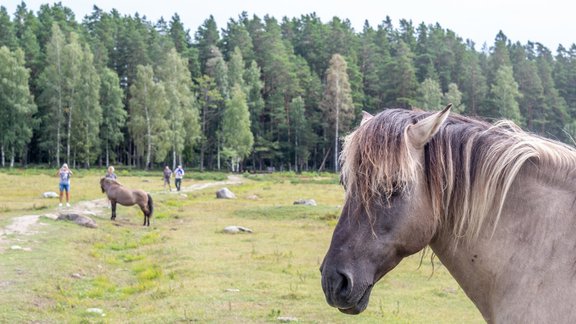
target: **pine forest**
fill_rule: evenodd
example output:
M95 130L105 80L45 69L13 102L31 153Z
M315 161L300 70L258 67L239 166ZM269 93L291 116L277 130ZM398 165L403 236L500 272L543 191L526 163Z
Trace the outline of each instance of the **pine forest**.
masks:
M492 44L476 44L439 24L419 24L402 18L394 24L391 17L383 17L380 24L373 26L366 22L362 30L355 30L345 17L323 22L315 13L294 17L260 17L244 12L228 20L226 26L217 26L214 16L207 17L200 26L185 26L177 13L168 20L150 21L143 15L104 11L97 7L80 21L70 9L60 4L44 5L35 13L22 1L13 14L0 6L0 159L2 167L58 166L65 162L76 168L100 167L112 164L129 168L153 169L180 164L197 170L250 171L296 171L338 170L338 155L344 136L358 125L363 111L377 113L387 108L437 110L452 102L454 112L488 120L509 119L531 132L572 144L576 135L576 44L564 44L550 50L536 40L522 44L508 38L503 30L495 36Z

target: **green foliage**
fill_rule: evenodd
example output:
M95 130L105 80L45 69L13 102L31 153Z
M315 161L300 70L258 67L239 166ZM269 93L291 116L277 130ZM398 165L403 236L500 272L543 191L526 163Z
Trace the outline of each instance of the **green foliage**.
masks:
M168 107L168 102L163 84L159 83L154 80L154 74L151 66L139 66L136 80L130 88L131 98L129 106L130 108L130 120L128 124L131 133L135 141L137 151L141 157L145 155L145 167L149 168L151 164L153 151L156 161L163 161L170 146L170 141L168 123L165 117Z
M28 85L29 79L29 71L24 65L24 54L22 50L18 49L13 53L7 46L0 46L0 53L0 98L0 146L7 155L11 162L22 156L24 147L30 142L32 135L32 130L35 124L34 114L36 113L37 108L29 89ZM4 165L5 161L3 159L0 163Z
M493 104L495 108L499 113L499 117L509 119L520 125L523 123L523 119L519 109L517 98L521 97L521 94L518 89L518 85L514 79L511 66L501 66L497 72L495 78L495 82L491 88L491 93L493 97Z
M246 96L239 84L235 84L232 90L232 95L230 99L226 101L226 108L223 115L222 124L222 131L223 147L230 150L229 157L236 163L245 158L251 153L254 140L250 127L251 121L246 100ZM234 171L238 170L236 167Z
M303 171L337 166L335 159L339 153L338 138L344 136L358 124L362 109L375 114L388 107L437 109L452 101L455 112L488 118L511 118L535 133L569 141L566 131L576 118L576 47L559 46L555 54L536 41L513 42L502 31L495 35L494 42L478 50L471 40L464 41L453 31L434 24L416 23L404 17L396 27L388 16L375 28L367 22L357 33L345 17L335 17L324 23L314 13L280 20L270 16L259 17L245 12L219 27L212 15L199 26L184 26L179 15L153 22L140 15L126 15L115 10L106 12L97 7L80 22L71 10L60 3L43 5L36 13L27 9L24 2L18 5L12 19L4 8L0 8L0 43L21 59L17 64L4 64L3 74L12 66L26 69L30 79L15 78L5 79L5 83L19 84L22 111L28 111L4 141L10 143L3 151L10 164L48 163L53 165L67 162L88 167L113 163L148 168L161 164L180 164L212 170L222 169L235 157L234 170L265 170L269 168ZM230 145L229 130L223 124L232 102L238 101L233 89L238 84L244 93L254 145L241 154ZM339 102L335 100L331 58L336 56L345 60L348 89ZM147 66L151 71L146 75L148 86L144 87L139 66ZM513 77L501 75L504 67L511 67ZM350 106L349 110L337 108L343 99ZM508 93L516 82L519 95Z
M442 92L440 86L437 81L427 78L421 83L418 91L420 98L420 105L423 109L430 110L439 110L442 105Z

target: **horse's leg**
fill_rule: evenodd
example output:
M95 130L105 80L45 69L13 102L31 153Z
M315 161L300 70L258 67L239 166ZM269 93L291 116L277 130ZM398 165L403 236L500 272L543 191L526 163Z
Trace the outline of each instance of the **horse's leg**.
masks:
M115 200L111 200L111 209L112 211L111 220L115 220L116 216L116 204L117 204Z
M144 219L143 226L146 226L147 224L148 212L147 208L145 204L139 205L140 206L142 213L143 211ZM149 223L148 221L148 225L149 227Z

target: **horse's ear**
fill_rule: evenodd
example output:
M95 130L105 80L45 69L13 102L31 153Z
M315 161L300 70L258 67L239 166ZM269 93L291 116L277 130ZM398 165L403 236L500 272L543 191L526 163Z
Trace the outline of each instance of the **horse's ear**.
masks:
M362 111L362 119L360 125L362 125L374 117L374 116L369 113L365 111Z
M448 116L451 108L453 104L448 104L443 110L423 119L419 121L415 124L410 125L407 129L407 133L408 141L416 148L422 148L436 133L440 127L444 122Z

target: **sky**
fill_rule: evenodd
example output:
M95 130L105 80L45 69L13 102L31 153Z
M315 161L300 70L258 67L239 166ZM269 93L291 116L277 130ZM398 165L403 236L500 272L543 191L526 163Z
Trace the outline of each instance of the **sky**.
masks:
M179 15L186 28L190 30L192 37L197 29L209 16L213 15L220 29L224 29L229 19L236 19L245 10L249 16L256 15L261 18L265 15L270 15L280 20L284 17L299 17L305 14L315 13L325 24L335 16L349 20L356 31L361 32L366 19L374 28L388 16L392 19L394 27L398 27L400 19L412 20L415 26L423 22L428 25L438 23L444 28L452 30L464 40L469 39L475 42L477 50L481 50L484 44L493 45L495 37L500 30L513 42L519 41L523 44L529 41L542 43L555 54L558 44L569 47L576 42L576 3L564 0L440 0L292 0L285 1L273 0L255 0L249 1L231 0L61 0L62 5L70 8L75 13L77 21L81 22L84 16L91 13L94 5L107 12L114 8L124 15L133 15L137 13L155 23L161 16L168 22L175 12ZM37 12L41 4L52 4L56 1L38 0L25 0L28 9ZM0 5L5 7L12 17L20 0L0 0Z

